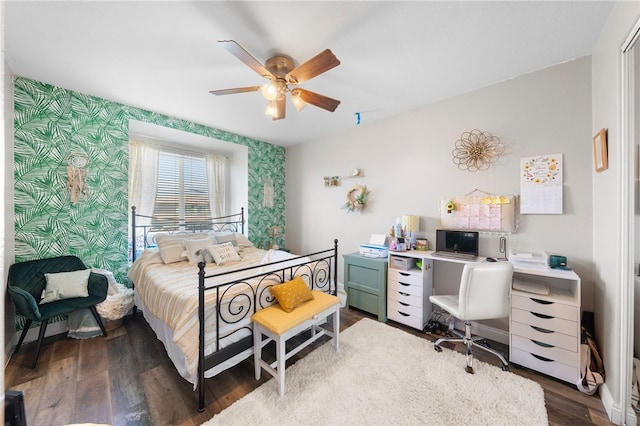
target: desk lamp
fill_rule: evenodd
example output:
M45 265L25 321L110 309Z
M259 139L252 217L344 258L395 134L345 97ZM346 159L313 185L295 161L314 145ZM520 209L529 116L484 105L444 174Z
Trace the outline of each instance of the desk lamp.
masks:
M415 233L419 232L419 216L415 215L402 215L402 226L405 231L410 239L410 247L411 249L415 248L416 242L416 238Z

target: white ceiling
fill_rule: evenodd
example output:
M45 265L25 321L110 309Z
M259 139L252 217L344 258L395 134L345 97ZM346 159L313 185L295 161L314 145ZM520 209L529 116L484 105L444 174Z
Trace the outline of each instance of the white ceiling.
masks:
M120 1L116 2L10 1L5 3L5 58L13 74L284 146L313 141L356 126L358 112L362 124L410 110L510 78L590 54L614 3L590 1L468 1L464 2L398 1L313 2L309 1L253 2L231 1ZM309 105L299 113L288 100L286 119L273 122L264 112L267 102L258 92L219 96L209 95L209 90L261 85L265 80L217 44L217 40L234 39L261 62L277 53L286 53L299 64L329 47L342 64L300 86L342 101L334 114Z

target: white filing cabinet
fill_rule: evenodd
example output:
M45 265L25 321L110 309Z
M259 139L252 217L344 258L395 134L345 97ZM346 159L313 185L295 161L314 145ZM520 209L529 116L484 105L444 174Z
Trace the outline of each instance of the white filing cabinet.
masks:
M387 315L388 319L407 325L420 330L424 329L430 317L432 307L428 297L432 294L432 260L428 259L427 252L415 251L393 252L389 254L387 285Z
M534 287L546 286L549 290L548 294L541 294L513 289L511 293L511 307L509 332L510 340L510 362L523 366L574 384L579 379L581 330L580 317L581 285L579 276L572 271L552 270L536 270L528 273L520 268L514 274L514 282L534 283Z

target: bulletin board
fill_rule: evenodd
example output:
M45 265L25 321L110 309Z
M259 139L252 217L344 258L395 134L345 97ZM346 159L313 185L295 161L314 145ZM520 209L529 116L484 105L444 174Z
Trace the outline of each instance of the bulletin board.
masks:
M468 230L492 233L509 234L517 231L519 219L519 197L515 195L497 195L474 189L470 194L445 198L441 198L439 207L440 219L440 227L446 229L453 229Z

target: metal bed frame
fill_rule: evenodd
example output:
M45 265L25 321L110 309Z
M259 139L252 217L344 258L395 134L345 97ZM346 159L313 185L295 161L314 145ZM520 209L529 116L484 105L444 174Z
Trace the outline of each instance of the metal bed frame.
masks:
M250 324L220 336L221 324L234 324L251 317L258 310L273 304L274 300L267 288L276 284L284 282L294 276L302 276L312 289L326 292L337 296L338 239L334 239L332 248L288 259L213 275L206 275L204 262L198 263L198 298L199 337L197 382L198 396L198 411L203 412L205 405L205 392L204 388L205 372L228 359L247 351L253 347L252 329ZM207 221L186 223L173 221L166 221L171 225L166 229L156 225L136 225L136 217L150 217L137 214L132 206L131 217L132 239L132 262L136 255L136 231L142 228L144 249L148 246L155 232L198 232L206 230L244 232L244 207L240 213L211 219ZM216 292L216 331L215 352L205 356L205 296L206 292ZM250 331L249 335L221 348L221 340L241 331ZM230 275L229 281L215 285L207 285L208 278ZM238 287L244 291L236 294ZM270 272L261 272L267 267ZM237 278L240 272L243 278ZM292 266L297 260L302 261ZM251 356L252 351L246 355Z

